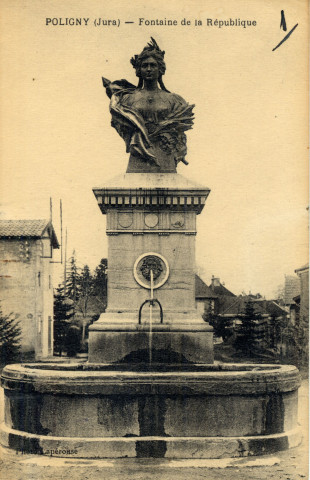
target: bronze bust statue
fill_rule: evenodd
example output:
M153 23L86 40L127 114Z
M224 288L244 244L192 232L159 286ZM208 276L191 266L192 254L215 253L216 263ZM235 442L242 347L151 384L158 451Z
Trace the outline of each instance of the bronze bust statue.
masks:
M177 164L181 161L186 164L185 156L187 152L185 131L193 127L193 105L189 105L181 96L169 92L165 87L162 78L165 72L164 51L160 50L155 40L151 37L151 40L139 55L136 55L130 60L140 80L137 87L125 80L111 82L103 77L103 84L110 99L110 110L112 117L111 125L115 128L126 144L126 150L130 155L127 172L158 172L175 173Z

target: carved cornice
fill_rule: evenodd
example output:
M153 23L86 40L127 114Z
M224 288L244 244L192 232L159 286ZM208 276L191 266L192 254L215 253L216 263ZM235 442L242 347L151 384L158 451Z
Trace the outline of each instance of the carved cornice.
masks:
M93 190L100 209L103 214L106 214L109 209L119 209L131 207L136 209L148 207L151 208L166 207L172 210L191 210L196 212L196 214L200 214L206 201L209 191L199 192L187 191L189 192L182 192L170 190L153 189L143 190L126 190L122 191L112 190L102 188Z
M93 191L99 206L103 214L106 214L108 210L128 208L141 209L165 209L180 211L193 211L200 215L210 191L209 189L193 182L178 174L132 174L119 175L108 181L106 185L102 187L94 188Z

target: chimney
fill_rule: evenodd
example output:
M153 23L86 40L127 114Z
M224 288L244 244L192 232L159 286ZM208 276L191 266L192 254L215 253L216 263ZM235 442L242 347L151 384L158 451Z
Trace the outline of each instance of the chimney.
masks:
M212 276L211 283L211 289L215 289L213 288L218 287L220 286L220 278L216 277L215 278L213 274Z

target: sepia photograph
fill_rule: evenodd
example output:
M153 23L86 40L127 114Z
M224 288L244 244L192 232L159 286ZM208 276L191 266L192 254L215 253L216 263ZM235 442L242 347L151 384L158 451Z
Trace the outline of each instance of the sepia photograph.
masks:
M309 315L309 181L309 6L307 0L177 0L152 2L116 0L108 3L91 0L0 0L1 123L0 254L0 477L9 480L89 479L156 480L245 480L252 479L295 480L308 479Z

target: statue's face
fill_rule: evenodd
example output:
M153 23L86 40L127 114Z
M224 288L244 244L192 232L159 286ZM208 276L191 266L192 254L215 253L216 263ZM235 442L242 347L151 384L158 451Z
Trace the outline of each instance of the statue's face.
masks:
M147 57L142 61L141 66L141 75L144 81L145 80L157 80L159 76L159 67L157 62L155 58L153 57Z
M151 279L151 269L153 272L153 279L156 280L160 275L163 270L162 264L161 260L157 257L155 257L150 255L146 257L145 257L141 266L140 269L141 272L144 277L145 278L150 281Z

